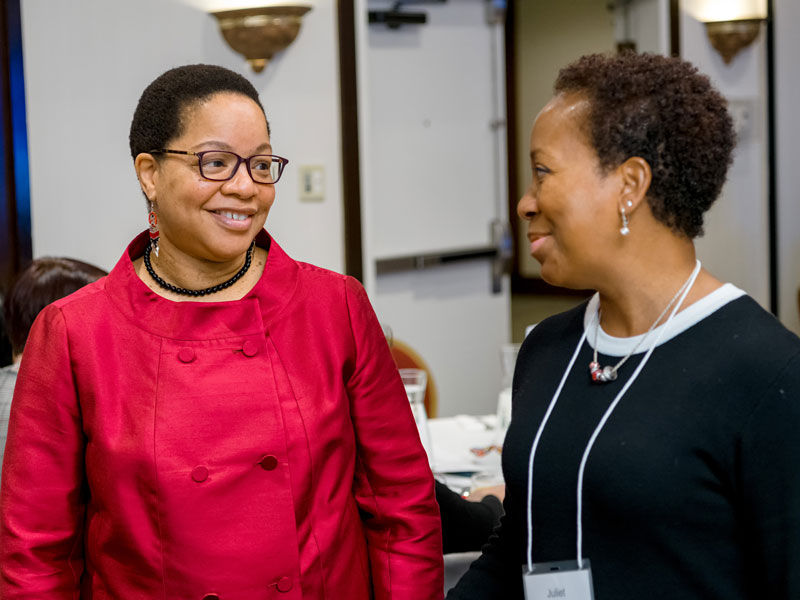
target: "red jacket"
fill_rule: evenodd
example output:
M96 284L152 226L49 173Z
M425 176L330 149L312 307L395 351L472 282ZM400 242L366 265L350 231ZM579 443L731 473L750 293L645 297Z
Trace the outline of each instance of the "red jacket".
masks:
M291 260L273 241L262 279L242 301L217 303L173 302L154 294L136 275L131 260L142 254L147 234L137 236L109 276L46 308L36 321L26 346L13 403L0 495L0 597L6 599L217 599L223 600L294 599L440 599L443 593L440 521L431 476L402 385L378 323L363 288L351 278Z

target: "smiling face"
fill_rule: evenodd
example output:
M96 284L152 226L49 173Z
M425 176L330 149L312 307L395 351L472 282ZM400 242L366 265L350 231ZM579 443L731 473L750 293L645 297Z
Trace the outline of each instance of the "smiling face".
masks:
M275 185L254 183L244 164L240 164L233 178L226 181L211 181L200 177L197 157L164 153L157 162L150 154L140 154L136 160L137 171L145 193L154 204L160 233L160 247L166 251L204 261L223 262L235 260L242 256L264 224L275 197ZM244 157L272 153L265 116L259 106L249 98L241 94L225 92L216 94L184 110L184 132L167 143L166 148L194 152L213 150L226 150Z
M584 97L573 95L557 95L540 111L533 128L530 142L532 182L516 207L520 218L529 221L528 234L531 255L542 264L542 278L551 284L578 289L597 289L595 281L609 263L608 249L618 243L620 222L619 199L622 182L618 172L602 173L596 153L583 129L588 103Z

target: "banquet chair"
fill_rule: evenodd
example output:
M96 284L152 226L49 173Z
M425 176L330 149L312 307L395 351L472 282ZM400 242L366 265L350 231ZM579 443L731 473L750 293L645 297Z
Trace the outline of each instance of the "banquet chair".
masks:
M433 375L429 367L422 357L412 348L407 344L395 338L387 336L393 358L398 369L407 368L415 368L424 370L427 374L427 383L424 401L427 416L430 418L436 418L438 407L438 399L437 390Z

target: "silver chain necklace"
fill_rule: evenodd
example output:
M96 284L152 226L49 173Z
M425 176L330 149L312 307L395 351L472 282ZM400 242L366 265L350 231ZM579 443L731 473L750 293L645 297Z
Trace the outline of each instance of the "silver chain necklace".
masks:
M595 317L597 322L595 334L593 353L593 359L589 366L590 374L593 382L600 383L604 383L616 380L618 371L623 364L641 347L644 342L681 295L694 281L699 270L700 265L699 260L694 269L688 278L672 298L668 304L631 351L620 360L616 365L601 367L598 361L598 345L600 326L601 312L598 299L598 305Z

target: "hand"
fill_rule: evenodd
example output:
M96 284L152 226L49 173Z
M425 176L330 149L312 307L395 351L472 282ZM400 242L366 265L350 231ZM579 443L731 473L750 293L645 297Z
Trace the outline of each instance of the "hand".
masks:
M475 489L465 498L470 501L479 502L488 495L495 495L502 503L505 493L505 485L501 484L500 485L488 486Z

